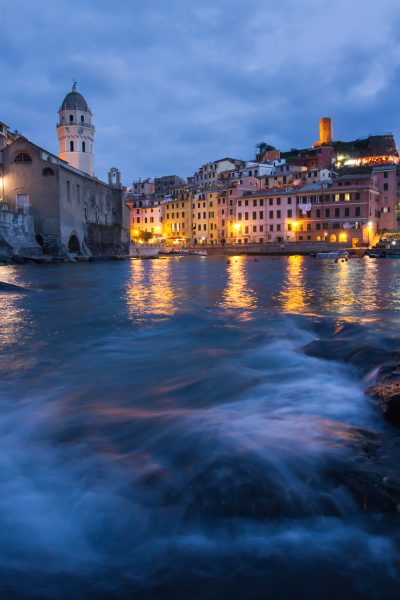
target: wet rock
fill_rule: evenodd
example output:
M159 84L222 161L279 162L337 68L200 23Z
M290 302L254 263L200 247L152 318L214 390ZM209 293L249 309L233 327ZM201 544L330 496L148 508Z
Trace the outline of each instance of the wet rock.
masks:
M0 281L0 292L11 293L19 293L28 291L24 288L20 287L19 286L3 282Z
M363 511L370 513L395 513L400 512L400 478L392 475L383 475L372 468L358 469L354 470L350 470L345 474L343 482L352 494Z
M25 263L26 261L24 257L18 255L14 255L11 257L11 261L15 264L16 264L20 265Z
M372 386L366 390L366 394L378 399L380 407L385 418L394 425L400 426L400 377L397 377L390 380L382 381Z

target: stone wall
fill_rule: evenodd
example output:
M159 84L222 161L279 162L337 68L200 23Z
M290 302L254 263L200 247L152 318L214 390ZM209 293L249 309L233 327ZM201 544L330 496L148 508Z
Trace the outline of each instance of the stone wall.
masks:
M271 255L294 255L292 254L306 255L318 252L344 250L348 249L348 244L344 243L314 242L286 242L284 243L248 244L224 245L226 246L200 245L193 245L192 247L198 249L206 249L209 254L221 254L232 255L236 254Z
M25 214L21 211L0 209L0 252L10 256L15 255L36 256L42 254L42 249L36 241L35 236L33 218L31 214Z
M86 227L85 243L93 255L129 255L129 239L125 242L121 241L122 238L120 225L88 224Z

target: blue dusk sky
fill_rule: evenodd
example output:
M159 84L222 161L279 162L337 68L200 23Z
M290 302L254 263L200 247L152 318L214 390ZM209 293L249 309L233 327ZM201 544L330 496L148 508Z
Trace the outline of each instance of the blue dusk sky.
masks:
M96 127L95 150L95 174L104 179L110 166L120 167L125 185L134 179L171 174L190 176L202 163L227 156L253 159L257 141L265 141L283 149L310 146L318 137L319 116L333 116L335 139L351 139L372 133L391 132L398 135L400 128L400 0L136 0L20 0L10 3L3 0L2 29L0 119L36 143L57 153L57 138L55 128L58 109L74 78L92 110Z

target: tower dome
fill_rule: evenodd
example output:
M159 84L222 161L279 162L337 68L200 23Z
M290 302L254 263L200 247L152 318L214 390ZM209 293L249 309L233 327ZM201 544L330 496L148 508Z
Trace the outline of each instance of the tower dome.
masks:
M59 110L59 121L57 125L57 130L59 142L59 157L78 169L92 176L94 173L94 157L93 153L94 133L95 129L91 121L92 114L85 99L76 89L76 82L74 82L72 89L65 97Z
M61 105L60 110L66 110L64 109L73 110L79 110L87 112L91 112L86 101L80 93L76 91L76 82L73 83L72 91L67 94L64 99Z

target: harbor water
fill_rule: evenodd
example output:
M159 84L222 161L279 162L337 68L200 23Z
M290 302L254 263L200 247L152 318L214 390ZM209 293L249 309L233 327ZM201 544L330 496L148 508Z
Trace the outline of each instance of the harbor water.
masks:
M75 264L0 266L0 281L17 287L0 287L0 465L0 597L21 599L234 598L398 598L400 593L400 431L384 421L376 402L364 394L379 369L400 347L400 261L357 259L337 263L305 257L234 257L172 256L158 259Z

